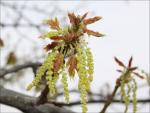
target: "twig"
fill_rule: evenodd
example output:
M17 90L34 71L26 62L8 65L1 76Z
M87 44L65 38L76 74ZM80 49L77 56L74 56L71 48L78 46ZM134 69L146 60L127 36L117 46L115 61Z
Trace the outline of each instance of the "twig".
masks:
M37 101L37 105L46 103L48 100L47 96L49 91L47 84L44 89L41 93L41 94L38 99Z
M101 113L105 113L106 110L113 100L113 98L115 95L117 91L120 86L120 84L116 84L116 85L112 94L112 95L109 96L103 108L100 112Z
M23 69L30 68L32 68L34 72L37 68L37 67L41 65L42 64L38 62L36 63L32 63L30 62L28 63L17 65L11 68L7 69L0 69L0 78L3 78L6 74L13 73L19 71Z
M75 102L70 102L69 104L61 102L49 102L55 105L60 107L65 106L74 106L82 104L79 102L81 101L73 101ZM107 101L103 99L92 99L90 100L86 103L90 104L103 103ZM149 103L150 101L150 99L138 99L137 102L140 103ZM117 99L113 99L115 100L112 100L112 103L120 104L124 104L121 100ZM130 100L130 104L131 103L134 101Z

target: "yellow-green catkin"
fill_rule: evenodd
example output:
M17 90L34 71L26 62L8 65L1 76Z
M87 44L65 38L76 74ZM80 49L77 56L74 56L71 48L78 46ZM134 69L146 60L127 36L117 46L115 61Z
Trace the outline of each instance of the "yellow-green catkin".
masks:
M55 51L53 51L49 54L51 54L51 58L50 56L49 61L47 65L48 66L46 76L47 83L50 93L51 96L54 96L56 93L56 89L55 85L58 78L58 75L53 73L52 69L53 67L53 62L54 64L53 60L54 61L57 54L57 52Z
M84 84L80 90L80 94L81 102L82 106L81 104L82 109L82 113L86 113L88 109L87 106L87 92L85 87Z
M128 96L126 95L125 88L125 76L122 76L121 79L121 92L123 100L125 103L125 109L124 113L126 113L128 109Z
M29 84L27 88L27 90L29 90L33 87L38 85L42 77L43 76L44 76L46 71L48 70L48 77L50 74L51 72L52 74L51 70L54 58L55 58L57 52L56 51L52 51L51 54L50 52L47 58L42 65L38 70L37 74L36 75L36 76L32 82L32 83Z
M56 93L56 83L58 79L58 75L56 74L52 75L47 75L46 80L47 78L47 84L49 88L50 94L52 96L54 96Z
M128 87L127 91L127 95L125 97L125 101L124 99L126 107L125 109L125 113L127 113L129 104L130 102L130 94L131 88L130 83L127 83L127 89Z
M124 113L127 113L129 104L130 102L130 97L131 89L132 87L132 92L133 106L133 113L136 113L137 109L137 99L136 95L137 85L136 81L133 77L132 81L129 81L125 82L126 80L127 75L125 76L126 75L122 75L121 80L121 92L123 99L123 100L125 103L125 108L126 106ZM125 92L125 87L127 87L127 92Z
M86 113L88 109L87 108L87 91L89 90L89 86L87 74L88 73L86 67L86 54L83 52L85 52L83 48L77 48L77 62L78 60L77 66L79 78L78 88L80 93L81 102L82 106L81 104L82 108L82 113Z
M126 96L125 91L125 83L124 76L122 76L121 79L121 94L123 98L124 101L125 94Z
M62 75L61 82L63 86L64 94L64 96L66 103L69 103L69 93L67 79L67 74L64 69L62 71Z
M89 78L88 76L90 83L93 79L94 67L94 65L93 56L90 48L87 48L86 50L87 64L87 68L89 76Z
M32 88L33 87L38 85L42 77L42 75L43 77L45 72L46 66L43 64L39 69L36 75L36 76L32 82L27 86L27 90L31 90Z
M137 99L136 94L137 88L137 84L134 78L133 80L133 91L132 89L133 93L133 96L132 94L133 97L132 96L133 99L133 113L136 113L137 109Z

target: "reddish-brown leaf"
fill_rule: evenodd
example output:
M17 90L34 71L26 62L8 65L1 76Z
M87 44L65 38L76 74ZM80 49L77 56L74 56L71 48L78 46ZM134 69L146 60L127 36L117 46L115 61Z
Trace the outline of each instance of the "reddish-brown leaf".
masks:
M56 17L54 20L48 20L47 23L52 29L56 29L56 30L60 29L59 22Z
M68 32L70 33L66 33L63 39L64 39L65 42L70 42L77 39L78 38L77 34L73 32Z
M75 56L74 55L70 57L67 64L69 65L69 69L68 70L70 76L74 76L75 75L75 71L77 68L77 60Z
M47 51L48 51L56 47L58 44L57 42L51 42L53 43L49 44L45 47L43 48Z
M63 54L59 53L58 53L54 61L54 63L53 67L54 73L57 73L60 69L63 63L63 57L64 59Z
M128 64L128 68L130 68L132 64L133 57L131 55L131 57Z
M71 24L76 25L80 23L81 21L80 17L75 15L74 13L68 13L68 16Z
M137 72L133 72L135 75L142 79L144 79L144 77L138 73Z
M97 16L96 17L83 20L83 24L87 25L90 24L91 24L101 19L103 17Z
M71 24L75 24L75 21L76 17L74 13L68 13L68 16Z
M95 37L100 37L104 36L104 35L98 32L93 31L86 28L83 29L84 33L87 33L88 35L97 36Z
M52 36L54 37L50 37L50 39L57 41L58 40L63 40L63 36Z
M129 71L133 71L137 69L139 67L133 67L129 68Z
M115 70L118 72L122 73L122 70Z
M121 62L118 58L114 57L115 60L118 65L122 67L126 68L126 67L123 62Z
M84 14L81 18L81 20L84 20L86 17L88 13L88 12Z

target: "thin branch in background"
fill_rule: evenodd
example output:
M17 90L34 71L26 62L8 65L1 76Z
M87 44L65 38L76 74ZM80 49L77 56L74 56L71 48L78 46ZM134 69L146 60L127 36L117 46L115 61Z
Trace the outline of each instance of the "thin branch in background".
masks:
M21 65L17 65L11 68L7 69L0 69L0 78L2 78L6 75L10 73L13 73L18 71L22 69L28 68L32 68L34 70L38 69L36 68L38 67L42 64L40 63L36 62L38 63L26 63Z
M116 83L116 85L111 95L110 95L105 103L103 109L99 112L101 113L105 113L106 110L113 100L114 97L117 91L120 86L121 85Z
M80 101L73 101L75 102L71 102L68 104L61 102L49 102L52 103L55 105L60 107L65 106L71 106L69 107L79 105L81 104ZM92 100L88 100L88 104L97 104L102 103L102 104L106 102L106 100L98 99L90 99ZM124 104L121 100L117 99L115 99L111 101L113 105L114 104ZM137 99L138 103L149 103L150 101L150 99L138 99L138 101ZM130 100L130 104L131 103L134 101ZM104 111L104 113L105 113L105 112Z

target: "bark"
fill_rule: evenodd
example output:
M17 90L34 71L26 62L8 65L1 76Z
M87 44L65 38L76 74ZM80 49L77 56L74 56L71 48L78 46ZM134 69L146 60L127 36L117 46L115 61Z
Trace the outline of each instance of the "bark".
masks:
M17 65L7 69L4 69L0 68L0 78L2 78L6 75L10 73L14 73L23 69L30 68L32 68L34 72L41 64L42 63L36 62L37 63L28 62L28 63Z
M52 104L47 103L45 104L37 105L36 102L37 98L28 96L14 91L7 89L6 89L1 86L0 87L0 103L14 107L24 112L25 113L75 113L71 111L63 108L62 107L58 107Z

